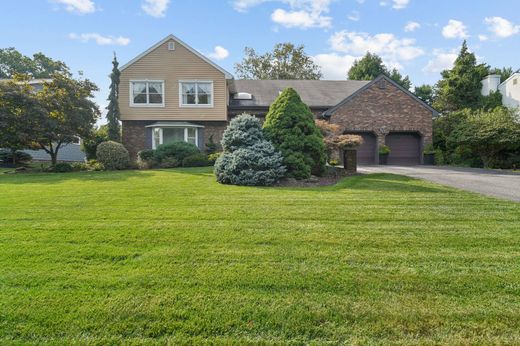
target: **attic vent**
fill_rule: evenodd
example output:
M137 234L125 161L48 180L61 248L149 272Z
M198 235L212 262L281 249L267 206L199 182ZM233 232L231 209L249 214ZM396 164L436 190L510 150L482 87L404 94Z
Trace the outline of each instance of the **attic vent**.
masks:
M240 92L234 95L234 99L239 100L252 100L252 94L244 92Z
M518 79L514 78L516 79L513 79L513 85L517 85L518 83Z
M383 79L378 82L378 87L381 89L385 89L386 87L386 81Z
M168 50L170 51L174 51L175 49L175 42L173 41L169 41L168 44Z

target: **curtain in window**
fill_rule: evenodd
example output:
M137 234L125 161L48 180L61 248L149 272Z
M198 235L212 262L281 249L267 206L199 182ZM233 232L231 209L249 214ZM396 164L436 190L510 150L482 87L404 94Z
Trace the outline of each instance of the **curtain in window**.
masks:
M198 90L198 104L203 104L207 105L211 104L211 94L212 92L211 83L199 83L197 84Z
M182 104L195 105L196 103L196 84L194 83L183 83L182 86Z
M148 84L149 102L151 104L162 104L163 102L162 98L163 90L162 91L163 86L162 83L153 82L149 82Z
M133 102L136 104L146 104L147 102L146 87L146 83L142 82L134 82L133 85Z

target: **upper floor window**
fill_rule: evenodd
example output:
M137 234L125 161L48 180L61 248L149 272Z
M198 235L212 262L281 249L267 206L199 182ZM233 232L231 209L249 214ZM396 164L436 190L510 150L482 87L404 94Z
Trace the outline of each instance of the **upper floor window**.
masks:
M130 100L132 106L164 106L164 81L131 81L131 91Z
M192 107L196 106L207 107L213 107L213 82L209 82L189 81L180 81L180 105L186 107Z

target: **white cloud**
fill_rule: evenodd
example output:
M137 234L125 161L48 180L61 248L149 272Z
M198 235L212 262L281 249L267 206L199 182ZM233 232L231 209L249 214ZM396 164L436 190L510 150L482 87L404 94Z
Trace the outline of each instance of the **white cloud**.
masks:
M216 60L221 60L226 59L229 55L229 51L223 47L221 46L216 46L214 49L214 51L212 53L208 54L208 58L209 57Z
M442 31L442 35L446 38L452 39L457 38L468 38L467 29L463 22L456 20L450 19L447 25L443 27Z
M96 11L96 7L93 1L89 0L52 0L52 2L58 4L63 5L66 11L73 13L81 14L85 14L92 13Z
M404 30L406 32L412 32L420 28L421 28L421 24L417 22L411 21L410 21L405 25Z
M164 17L168 8L170 1L171 0L144 0L141 7L147 14L153 17L160 18L160 17Z
M502 38L506 38L519 33L520 31L520 25L516 25L506 19L496 16L494 17L489 17L485 18L484 22L488 25L488 29L492 32L498 37Z
M67 36L72 40L76 40L82 42L88 42L93 40L99 45L116 45L125 46L130 43L130 39L121 36L117 37L111 36L104 36L98 33L85 33L81 34L71 33Z
M380 33L373 36L365 33L341 31L335 33L330 37L329 42L333 50L337 52L347 53L356 56L364 55L367 52L375 53L380 56L389 67L402 68L401 62L410 61L424 54L424 50L419 47L415 46L415 40L406 38L400 39L393 34L389 33Z
M353 11L346 17L350 20L353 21L359 21L361 17L360 18L360 14L359 11Z
M395 9L403 9L407 7L409 3L409 0L393 0L393 6L391 6Z
M427 65L423 68L423 72L428 73L438 73L444 70L452 68L455 61L458 55L456 50L446 51L438 49L435 49L433 53L433 58L428 61Z
M361 58L350 55L340 55L336 53L329 54L320 54L313 57L314 62L321 67L321 71L324 79L333 80L345 80L348 72L352 66L355 60Z
M296 27L303 29L314 27L325 28L329 28L332 22L332 18L323 14L329 13L329 7L332 0L234 0L233 5L236 11L244 12L253 7L269 1L282 3L288 5L290 9L285 9L279 8L275 9L271 15L271 20L277 24L290 28Z
M482 35L478 35L479 40L482 41L487 41L488 39L487 35L486 35L480 34Z

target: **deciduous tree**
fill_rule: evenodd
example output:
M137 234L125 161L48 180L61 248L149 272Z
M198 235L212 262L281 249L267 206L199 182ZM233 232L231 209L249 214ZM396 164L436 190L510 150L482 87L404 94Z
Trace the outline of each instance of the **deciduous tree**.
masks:
M384 64L382 60L378 55L367 52L360 60L356 60L353 65L347 73L348 79L353 80L372 80L381 74L386 74L393 80L407 90L412 86L408 76L402 76L400 72L396 69L389 70Z

